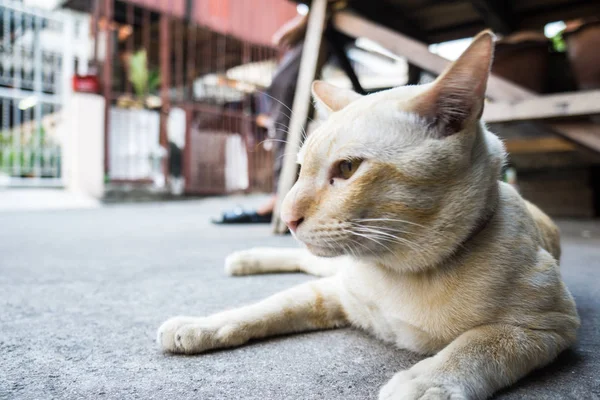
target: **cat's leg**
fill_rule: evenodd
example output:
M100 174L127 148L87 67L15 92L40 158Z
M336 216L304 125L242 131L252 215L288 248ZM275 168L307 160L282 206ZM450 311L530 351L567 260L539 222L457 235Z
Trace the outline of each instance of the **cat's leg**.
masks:
M319 276L330 276L336 273L340 259L330 258L322 258L314 256L307 249L293 248L253 248L248 250L233 253L226 258L225 265L225 271L230 275L246 275L279 272L304 272L308 274Z
M577 323L576 318L571 321L571 328L562 332L531 329L516 326L499 324L478 327L464 333L436 355L423 360L407 370L398 373L380 390L379 400L438 399L486 399L496 391L515 382L534 369L541 367L549 363L562 351L574 342ZM565 318L564 314L556 318Z
M177 317L169 319L159 328L157 340L162 349L167 352L193 354L213 349L238 346L254 339L295 332L333 328L348 325L347 319L339 299L341 287L338 277L329 277L297 286L274 295L256 304L200 318L194 317Z

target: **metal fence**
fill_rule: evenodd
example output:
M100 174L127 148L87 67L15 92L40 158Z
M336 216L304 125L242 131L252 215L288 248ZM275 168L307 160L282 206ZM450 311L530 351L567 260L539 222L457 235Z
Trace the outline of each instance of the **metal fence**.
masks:
M256 96L268 86L276 64L277 50L268 45L249 41L231 34L218 32L192 19L170 15L160 10L117 0L98 0L94 15L96 37L105 54L96 61L102 70L102 83L107 106L105 125L106 131L105 167L108 180L113 183L145 182L163 185L171 178L184 175L186 193L203 194L237 191L271 191L273 182L271 150L262 143L266 138L266 130L257 126L256 118L261 111ZM143 63L144 83L136 87L135 69ZM264 14L273 10L263 9Z
M59 16L25 7L20 2L0 0L0 179L0 185L43 185L53 186L62 184L61 171L61 110L67 86L68 49L63 45L57 45L56 41L67 42L69 38L65 36L65 22Z

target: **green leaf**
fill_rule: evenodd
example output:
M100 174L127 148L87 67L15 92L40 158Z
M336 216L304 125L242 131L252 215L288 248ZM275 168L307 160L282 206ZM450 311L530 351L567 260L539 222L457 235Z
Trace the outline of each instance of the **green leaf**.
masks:
M550 38L554 49L557 52L565 52L567 47L563 35L563 31L561 31L557 33L557 34Z
M161 82L160 72L156 69L154 69L150 71L148 81L148 93L155 93L157 90Z
M146 50L140 50L129 57L129 79L132 84L137 96L144 97L148 92L148 88L149 76Z

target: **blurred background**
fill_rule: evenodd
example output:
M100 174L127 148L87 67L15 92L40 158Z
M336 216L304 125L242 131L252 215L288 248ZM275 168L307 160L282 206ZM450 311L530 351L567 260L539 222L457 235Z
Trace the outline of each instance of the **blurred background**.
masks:
M309 2L273 0L0 0L0 189L6 207L23 207L33 194L44 203L68 201L83 205L134 199L160 199L236 193L272 193L275 187L273 165L281 155L274 150L278 131L287 129L285 122L265 123L263 118L276 101L268 95L272 79L290 46L273 39L286 23L309 12ZM348 7L370 19L408 35L429 46L431 52L455 60L479 30L491 26L500 36L492 72L534 93L548 94L600 88L600 60L596 49L600 48L599 5L594 1L528 1L512 5L513 10L502 10L501 2L471 1L438 2L414 0L382 2L377 7L358 2L334 2L339 10ZM511 157L503 178L518 186L523 195L554 216L592 218L600 213L600 133L593 113L584 117L593 128L590 147L526 121L501 121L491 126L505 141ZM409 83L429 82L436 76L425 68L416 66L366 37L350 38L340 33L342 53L333 51L318 75L337 86L352 87L371 92ZM289 87L295 89L295 74Z

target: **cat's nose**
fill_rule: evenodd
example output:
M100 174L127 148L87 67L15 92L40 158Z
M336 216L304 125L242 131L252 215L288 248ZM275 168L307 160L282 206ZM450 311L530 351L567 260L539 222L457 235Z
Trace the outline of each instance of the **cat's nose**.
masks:
M299 225L304 221L303 217L298 218L298 217L291 215L285 215L287 216L283 216L283 219L286 224L293 233L295 233Z

